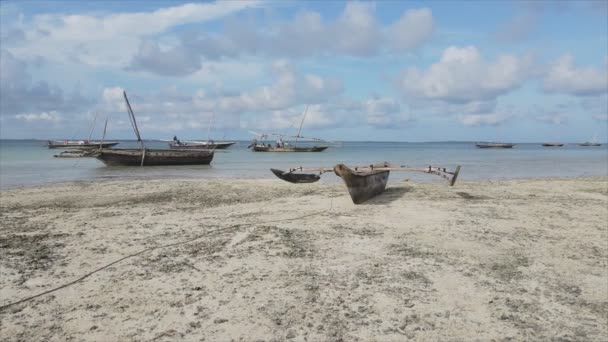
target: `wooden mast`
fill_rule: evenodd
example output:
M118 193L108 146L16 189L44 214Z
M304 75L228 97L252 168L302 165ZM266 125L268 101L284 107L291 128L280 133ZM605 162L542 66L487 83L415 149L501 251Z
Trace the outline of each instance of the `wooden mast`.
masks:
M89 134L87 140L88 141L90 141L93 131L96 121L96 117L97 119L98 112L96 112L94 118L94 119L89 130Z
M146 150L143 142L140 135L135 117L127 97L126 93L127 92L123 90L123 95L126 102L128 111L132 126L140 144L142 152L142 156L140 166L143 167L144 165L145 158L146 154Z
M296 136L296 139L294 143L294 149L297 145L297 142L299 137L300 137L301 130L303 125L303 123L306 117L308 108L308 106L307 104L304 112L303 117L300 124L298 132Z
M108 119L107 116L106 117L103 133L102 138L100 144L100 151L103 147L103 145L105 138L106 132Z
M142 150L144 149L144 145L139 132L135 117L127 97L126 91L123 91L123 95L126 102L127 107L130 120L135 133Z

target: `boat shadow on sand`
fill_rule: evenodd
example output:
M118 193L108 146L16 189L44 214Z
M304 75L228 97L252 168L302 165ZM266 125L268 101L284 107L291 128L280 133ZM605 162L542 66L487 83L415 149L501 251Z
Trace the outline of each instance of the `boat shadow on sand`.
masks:
M390 203L403 197L407 193L411 192L413 189L413 187L405 185L407 186L397 186L387 187L381 194L360 204L363 205L382 205Z

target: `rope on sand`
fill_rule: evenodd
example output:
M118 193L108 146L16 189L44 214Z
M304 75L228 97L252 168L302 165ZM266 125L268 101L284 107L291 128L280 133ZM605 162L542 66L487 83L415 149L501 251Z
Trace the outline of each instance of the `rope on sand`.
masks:
M159 246L147 248L141 251L128 255L103 266L96 269L82 276L77 279L59 286L40 293L17 301L0 306L0 311L15 305L23 303L70 286L75 284L87 278L92 275L130 258L132 258L154 250L176 246L189 243L204 237L211 233L215 233L224 230L231 229L249 224L245 223L242 223L210 231L204 234L198 235L190 239L174 243ZM317 212L291 218L272 220L251 224L256 225L286 221L292 221L323 214L332 210L333 204L333 197L332 199L330 208Z

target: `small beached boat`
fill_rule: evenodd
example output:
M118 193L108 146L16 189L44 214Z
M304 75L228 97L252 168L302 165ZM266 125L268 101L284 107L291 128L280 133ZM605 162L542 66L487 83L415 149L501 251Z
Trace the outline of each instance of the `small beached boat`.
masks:
M542 146L547 147L561 147L565 145L562 143L543 143Z
M515 144L507 143L485 142L477 142L475 145L479 148L512 148L516 145Z
M214 152L205 150L174 150L152 149L103 149L96 152L96 158L100 160L105 164L109 166L147 166L170 165L209 165L214 157Z
M146 149L140 135L135 117L127 97L126 92L122 91L125 100L128 112L134 132L141 147L140 149L101 149L97 150L94 156L108 166L141 166L174 165L208 165L212 161L214 154L213 150L180 150Z
M452 187L455 183L460 170L460 166L456 167L455 171L449 171L445 168L435 167L430 166L421 168L402 166L395 166L388 163L380 164L350 168L343 164L339 164L331 168L293 168L286 171L275 169L270 169L277 177L291 183L310 183L318 181L323 173L329 172L333 172L342 179L346 185L353 203L358 204L362 203L382 193L386 188L390 171L412 171L432 174L440 176L448 180ZM318 174L304 173L305 172L318 172Z
M105 148L109 148L120 143L116 142L90 141L86 140L48 140L47 145L49 149L55 149L78 150L90 149Z
M366 170L354 170L349 168L343 164L339 164L334 167L334 171L336 175L342 178L346 185L353 203L359 204L382 193L385 190L389 176L390 170L378 169L374 170L373 168Z

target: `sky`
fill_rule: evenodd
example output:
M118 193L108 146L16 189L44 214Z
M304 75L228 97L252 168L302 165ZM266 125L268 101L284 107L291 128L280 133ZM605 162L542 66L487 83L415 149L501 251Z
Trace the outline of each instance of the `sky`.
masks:
M608 0L550 1L259 1L188 2L172 1L0 1L0 139L62 139L100 137L107 118L107 139L134 139L122 94L126 90L143 139L171 139L175 134L181 139L250 139L250 131L295 134L305 113L301 135L336 141L455 141L578 142L594 139L608 141Z

